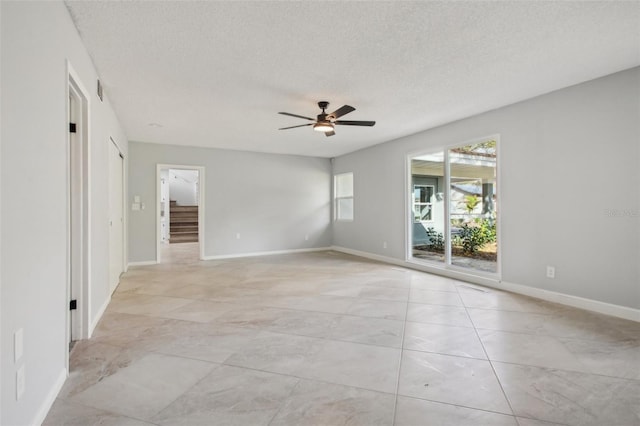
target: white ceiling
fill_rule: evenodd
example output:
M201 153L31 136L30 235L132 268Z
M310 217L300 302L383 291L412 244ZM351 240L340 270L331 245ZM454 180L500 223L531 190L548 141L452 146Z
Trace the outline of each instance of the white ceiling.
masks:
M65 1L96 67L109 97L130 140L148 142L328 157L337 156L611 73L640 65L640 2L528 2L393 2L157 1ZM330 101L330 112L346 103L358 109L342 119L378 121L375 127L337 126L336 135L328 138L308 127L277 131L281 127L303 124L307 121L276 114L281 111L314 117L320 112L315 103L320 100Z

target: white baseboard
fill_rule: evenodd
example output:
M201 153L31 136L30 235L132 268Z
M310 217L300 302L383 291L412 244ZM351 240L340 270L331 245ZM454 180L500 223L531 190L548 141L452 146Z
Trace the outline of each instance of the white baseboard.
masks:
M89 325L88 336L87 338L91 338L93 332L99 321L102 317L111 300L111 296L109 296L98 310L96 314Z
M246 253L242 253L225 255L210 256L206 256L201 260L219 260L228 259L249 257L274 255L289 254L301 253L322 251L326 251L332 249L329 247L322 247L320 248L315 248L293 249L287 250L267 251Z
M405 266L405 262L401 261L397 259L376 254L357 250L346 248L339 246L332 246L328 249L335 251L375 260L382 262L401 266Z
M128 263L127 268L133 266L142 266L155 265L159 263L155 260L150 260L152 261L146 261L130 262Z
M640 322L640 310L632 308L608 303L566 294L502 281L500 284L500 288L508 291L533 297L544 300L574 307L624 319Z
M332 250L417 270L490 287L565 305L608 315L624 319L640 322L640 310L632 308L561 293L503 281L496 279L475 276L452 270L427 266L366 252L335 246L331 246Z
M51 389L45 398L42 404L36 413L34 417L33 422L28 423L34 425L41 425L44 421L46 417L54 403L66 380L68 375L67 369L63 368Z

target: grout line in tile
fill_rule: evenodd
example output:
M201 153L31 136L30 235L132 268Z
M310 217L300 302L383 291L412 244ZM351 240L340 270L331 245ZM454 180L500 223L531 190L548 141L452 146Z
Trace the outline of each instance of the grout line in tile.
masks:
M518 425L521 425L519 419L525 419L532 420L540 422L543 422L553 426L571 426L570 424L566 423L559 423L547 420L538 419L533 417L527 416L514 416Z
M302 380L302 379L298 378L298 380L294 386L291 389L288 394L282 401L280 405L276 411L267 424L269 426L271 425L278 415L282 410L286 404L287 400L291 397L295 390L300 384Z
M432 399L426 398L410 395L398 394L399 397L414 399L431 402L438 404L446 405L448 406L459 407L476 411L480 411L488 413L495 414L512 417L517 417L513 414L510 414L497 411L490 410L459 404L449 403Z
M404 355L405 347L405 340L407 321L408 315L410 292L407 296L407 302L405 307L404 324L403 322L399 359L397 373L397 377L395 391L392 420L392 424L395 425L396 424L397 410L398 398L401 376L402 366Z
M483 341L482 340L468 310L468 308L465 304L465 311L469 319L473 325L475 334L477 338L480 343L494 375L497 381L501 391L507 403L512 415L515 416L515 412L512 405L510 400L507 395L503 385L496 371L492 361L489 356Z
M83 407L96 410L112 415L142 422L152 425L157 426L161 426L154 422L140 418L110 410L85 404L69 398L55 398L64 401L73 405L77 405Z
M479 330L498 332L508 334L516 334L536 336L550 337L559 340L559 339L568 340L582 341L587 342L597 342L602 343L603 341L601 340L575 336L564 336L546 333L538 333L526 331L506 330L497 329L493 328L479 327L473 327ZM615 340L613 341L604 343L617 343L621 340ZM636 341L640 344L640 339L628 339Z
M488 360L494 363L501 364L517 366L525 367L529 367L546 370L550 372L561 371L559 372L576 373L586 375L594 376L617 380L625 381L635 383L640 383L640 379L628 378L616 376L612 376L608 375L578 370L570 370L563 368L549 367L537 365L519 363L502 361L494 360Z
M442 323L436 322L431 322L411 321L407 320L406 322L414 324L435 325L447 327L449 327L468 328L469 329L474 328L472 324L472 326L464 325L455 325Z
M313 378L298 376L294 374L290 374L277 372L251 367L224 363L221 365L230 367L243 369L276 375L284 376L307 381L313 381L325 384L340 386L362 390L370 392L373 392L385 395L395 395L392 393L378 390L354 385L350 385L324 380L317 378Z
M197 381L191 386L187 388L184 392L179 395L170 402L163 407L152 415L151 418L159 414L168 407L179 399L209 376L216 370L220 368L223 365L219 363L211 363L214 364L218 364L214 368ZM191 360L191 358L182 357L178 356L161 354L167 356L173 356L179 358L187 359ZM201 361L203 360L196 360ZM148 420L143 420L146 421Z

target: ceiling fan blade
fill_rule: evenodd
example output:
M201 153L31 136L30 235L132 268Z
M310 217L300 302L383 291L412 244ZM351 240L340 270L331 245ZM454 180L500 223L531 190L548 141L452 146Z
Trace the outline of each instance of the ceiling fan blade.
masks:
M364 126L374 126L376 122L374 121L355 121L341 120L337 120L332 124L341 125Z
M347 114L355 110L355 108L346 104L335 111L329 114L327 116L335 119Z
M293 126L282 128L277 129L279 130L291 129L293 128L309 126L313 125L315 123L307 123L309 124L305 124Z
M280 114L295 117L305 119L312 121L315 121L315 119L299 115L285 112L278 112L278 114Z
M325 136L327 136L327 137L335 135L335 132L333 131L328 131L330 132L325 132Z

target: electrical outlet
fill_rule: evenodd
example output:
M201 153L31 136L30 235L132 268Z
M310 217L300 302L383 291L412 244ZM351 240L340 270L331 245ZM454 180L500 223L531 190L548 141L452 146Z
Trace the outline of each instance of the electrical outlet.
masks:
M236 239L240 239L240 233L237 233L236 235Z
M305 235L305 241L308 241L309 239L309 235Z
M555 278L555 267L553 266L547 266L546 273L547 278Z
M383 249L387 249L387 242L385 242L387 241L383 242Z
M20 400L25 391L26 382L25 381L25 366L23 365L17 370L16 375L16 400Z

